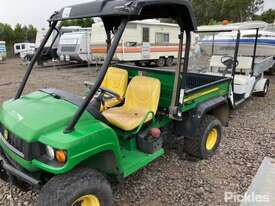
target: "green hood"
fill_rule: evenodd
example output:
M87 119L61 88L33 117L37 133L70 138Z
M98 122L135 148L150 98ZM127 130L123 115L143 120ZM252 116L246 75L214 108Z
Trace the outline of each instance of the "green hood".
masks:
M19 137L22 138L28 142L35 141L42 135L46 133L48 134L53 131L60 130L64 130L68 123L72 118L76 111L77 111L78 107L71 103L61 99L57 99L46 93L39 91L22 97L17 100L11 100L4 103L0 111L0 120L5 127ZM100 123L96 120L87 112L85 112L79 122L84 121L91 121L90 126L94 123Z

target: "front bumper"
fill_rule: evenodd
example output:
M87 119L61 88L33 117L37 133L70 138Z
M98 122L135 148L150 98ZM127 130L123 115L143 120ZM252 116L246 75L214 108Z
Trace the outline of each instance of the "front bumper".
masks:
M11 164L9 162L5 157L1 151L0 152L0 169L3 169L9 176L13 176L22 181L27 183L32 186L36 188L39 188L41 184L40 185L40 180L38 180L32 176L18 169Z

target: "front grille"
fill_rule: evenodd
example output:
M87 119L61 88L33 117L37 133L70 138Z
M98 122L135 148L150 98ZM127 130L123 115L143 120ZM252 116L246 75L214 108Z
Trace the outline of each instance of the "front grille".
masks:
M8 136L7 142L17 150L22 153L24 153L24 145L28 143L26 143L21 139L17 138L15 135L10 132L9 131Z
M19 138L14 134L9 131L8 132L8 138L5 138L4 136L4 141L6 145L7 145L9 149L26 160L30 161L35 158L42 156L44 153L45 155L45 146L40 143L36 142L29 143ZM3 137L5 132L5 131L4 127L0 125L0 131L2 134Z
M64 46L61 48L61 52L75 52L76 48L77 47L68 46Z

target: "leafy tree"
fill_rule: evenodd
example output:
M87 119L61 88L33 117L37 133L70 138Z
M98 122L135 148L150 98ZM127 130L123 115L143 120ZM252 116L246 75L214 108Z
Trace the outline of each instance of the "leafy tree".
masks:
M259 16L254 17L256 18L256 19L264 21L269 23L273 23L275 20L275 9L270 9L264 12Z
M237 22L248 20L253 18L255 14L256 13L262 8L264 1L265 0L207 0L209 1L201 0L194 0L192 1L195 14L196 18L197 16L197 21L199 25L209 24L211 20L211 22L216 21L220 22L225 19L229 19L230 21Z
M91 27L91 26L94 22L92 18L85 18L83 19L70 20L66 20L62 22L61 21L61 26L79 26L84 28L87 27Z

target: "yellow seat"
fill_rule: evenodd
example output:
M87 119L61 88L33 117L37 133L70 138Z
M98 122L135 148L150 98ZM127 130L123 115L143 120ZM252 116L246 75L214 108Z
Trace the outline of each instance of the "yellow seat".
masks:
M125 94L127 88L128 82L128 72L125 70L117 68L111 67L108 70L102 83L101 86L102 87L106 89L110 90L114 92L120 96L120 99L114 98L110 99L105 101L105 107L101 106L101 109L99 110L103 111L106 109L113 107L119 104L124 100Z
M102 113L104 116L110 123L119 128L126 131L131 131L138 127L146 116L148 112L152 112L156 114L159 102L160 96L161 84L159 80L153 78L142 76L137 76L133 78L128 87L125 98L125 102L123 106L109 109ZM152 119L152 115L149 115L145 121L146 123Z

